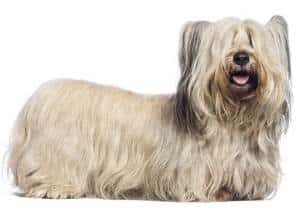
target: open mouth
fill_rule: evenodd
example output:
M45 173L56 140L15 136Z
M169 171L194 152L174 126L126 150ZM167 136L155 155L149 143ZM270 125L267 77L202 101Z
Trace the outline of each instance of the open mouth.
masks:
M236 86L239 87L245 87L253 89L257 87L257 76L256 72L249 70L234 70L230 72L230 82Z
M250 78L250 75L247 73L240 73L242 74L237 73L239 74L235 74L231 76L231 78L232 82L236 84L241 86L245 85L249 82Z

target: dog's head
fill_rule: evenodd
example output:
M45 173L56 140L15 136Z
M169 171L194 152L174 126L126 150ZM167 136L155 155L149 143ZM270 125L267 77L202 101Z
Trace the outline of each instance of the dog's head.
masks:
M183 30L181 42L180 59L180 63L182 74L178 88L178 93L177 97L180 103L181 107L185 106L181 113L186 116L200 118L202 113L211 116L215 116L222 121L233 121L239 123L244 123L253 119L268 120L268 116L274 116L278 111L282 111L288 117L290 71L287 24L285 20L279 16L274 16L265 26L251 20L247 20L243 21L232 18L227 18L214 23L204 22L191 22L186 24Z

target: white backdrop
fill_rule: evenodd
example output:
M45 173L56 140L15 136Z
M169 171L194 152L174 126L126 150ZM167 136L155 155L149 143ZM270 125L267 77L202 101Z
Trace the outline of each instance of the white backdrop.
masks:
M1 0L0 5L0 95L1 99L0 122L0 159L3 159L8 145L10 130L18 112L26 100L41 83L54 78L66 78L83 79L105 84L115 85L142 93L169 93L174 92L179 75L178 60L177 61L179 32L184 22L194 20L206 20L213 21L228 16L234 16L242 18L252 18L263 23L267 22L272 15L277 14L283 15L289 23L294 99L293 107L292 122L288 133L281 142L282 164L284 176L276 197L270 201L235 202L219 203L185 203L134 201L106 201L98 199L64 200L48 200L20 198L14 195L9 181L4 172L0 178L0 211L6 210L46 212L51 212L60 210L77 212L88 211L144 211L171 211L175 212L188 211L210 212L231 211L255 212L278 210L286 210L291 207L291 211L300 210L298 203L299 198L300 182L300 146L298 141L300 137L300 104L299 100L300 74L298 70L300 62L297 58L299 51L300 30L299 26L300 14L296 1L231 0L200 0L196 1L154 0L149 1L115 0L100 1L54 0L49 1L41 0L18 1L14 0Z

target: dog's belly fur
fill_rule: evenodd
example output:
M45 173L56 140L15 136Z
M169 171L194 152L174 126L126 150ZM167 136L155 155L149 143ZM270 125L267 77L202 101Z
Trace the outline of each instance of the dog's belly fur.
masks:
M204 201L238 199L258 199L263 198L273 192L276 187L279 171L277 146L266 143L256 147L250 143L248 137L237 131L220 126L214 119L210 119L206 125L211 125L210 131L203 138L197 139L175 128L171 96L143 96L111 87L101 86L83 81L63 80L56 80L43 85L30 99L18 117L12 137L13 142L9 161L9 165L14 175L16 184L27 196L57 198L89 196L96 196L104 198L133 198L190 201L197 200ZM261 141L266 139L263 131L259 135Z

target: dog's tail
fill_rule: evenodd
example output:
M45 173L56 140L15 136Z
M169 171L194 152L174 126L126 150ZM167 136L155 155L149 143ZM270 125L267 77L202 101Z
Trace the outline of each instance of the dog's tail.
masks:
M24 107L22 111L20 113L15 122L10 138L10 142L6 155L6 161L5 159L6 165L6 173L10 176L12 175L14 182L15 185L18 185L18 169L23 156L28 146L30 139L31 132L28 126L26 126L26 118L25 120L26 114L26 107Z

